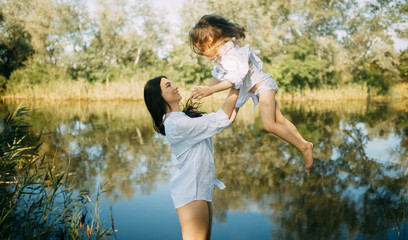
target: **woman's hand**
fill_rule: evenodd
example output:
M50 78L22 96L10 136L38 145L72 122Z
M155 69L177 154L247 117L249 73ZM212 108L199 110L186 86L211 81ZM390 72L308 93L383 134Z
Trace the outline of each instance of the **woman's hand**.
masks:
M192 93L191 97L195 99L200 100L205 97L212 95L214 93L211 88L212 87L204 86L197 86L199 87L195 87L192 91Z

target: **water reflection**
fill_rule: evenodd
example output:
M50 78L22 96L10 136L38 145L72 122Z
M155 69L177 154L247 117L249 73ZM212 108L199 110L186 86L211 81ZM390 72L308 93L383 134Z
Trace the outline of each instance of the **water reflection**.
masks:
M268 238L293 239L336 239L366 237L386 238L389 231L403 222L408 212L408 103L404 101L388 102L285 103L280 103L284 113L297 127L304 137L315 144L315 166L310 175L305 175L303 162L295 148L264 131L257 112L253 113L250 106L240 112L236 123L215 137L214 142L217 175L227 186L226 191L216 191L214 198L214 215L218 223L227 222L227 211L245 211L258 212L268 217L275 227ZM106 195L115 202L121 199L129 199L138 194L148 194L155 190L157 184L168 182L174 163L164 138L154 133L148 113L142 103L54 103L31 103L32 112L32 123L37 131L46 132L42 151L50 162L55 159L70 167L70 171L78 176L73 184L79 189L94 190L101 181L106 184ZM8 103L5 107L12 110L16 105ZM208 111L215 110L215 106L205 105Z
M146 195L154 190L155 184L160 181L166 181L168 176L168 165L171 159L169 147L163 143L164 138L158 137L151 131L151 124L144 107L137 103L119 104L94 103L90 104L80 103L63 103L59 104L31 103L32 112L32 123L34 128L45 133L42 149L42 154L46 155L49 161L55 159L60 160L62 164L69 167L71 173L77 175L75 185L77 189L94 191L100 183L105 184L106 194L115 201L124 198L131 198L136 191ZM14 107L10 104L10 110Z
M228 187L228 191L217 192L215 203L218 220L224 221L225 211L235 209L245 209L255 202L259 211L269 216L272 222L280 226L272 236L282 239L316 239L331 238L335 239L352 238L363 235L388 238L383 234L402 219L407 210L402 203L408 201L408 160L406 140L408 136L408 116L406 109L400 110L392 104L368 103L364 106L357 106L355 113L349 108L347 113L337 111L332 108L310 110L297 106L287 106L284 111L305 137L315 143L315 166L311 175L306 177L299 169L303 168L302 161L292 147L269 134L265 134L258 122L253 123L252 131L248 131L238 125L232 126L229 133L221 133L216 144L217 171ZM367 145L375 139L386 139L391 135L400 141L388 150L393 158L385 159L368 157Z

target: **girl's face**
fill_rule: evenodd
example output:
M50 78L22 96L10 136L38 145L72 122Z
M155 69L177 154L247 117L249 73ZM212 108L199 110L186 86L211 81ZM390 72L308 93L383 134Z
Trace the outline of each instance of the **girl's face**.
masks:
M178 87L172 84L168 79L164 78L162 78L160 82L161 92L161 94L164 100L171 106L173 102L178 104L181 100L182 98L178 91Z

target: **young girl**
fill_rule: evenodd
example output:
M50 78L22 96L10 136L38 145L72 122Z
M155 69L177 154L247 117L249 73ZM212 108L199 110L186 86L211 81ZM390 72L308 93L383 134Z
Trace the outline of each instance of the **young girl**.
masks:
M233 87L240 90L236 106L238 109L251 97L253 98L255 107L259 100L260 115L263 126L265 130L274 134L293 145L301 152L305 162L306 170L310 170L313 165L313 144L304 139L293 124L283 116L275 99L275 96L278 90L278 86L271 76L262 71L262 62L253 52L250 46L239 47L236 42L245 38L245 28L219 15L204 15L194 27L189 31L190 43L192 51L213 61L214 67L211 73L214 78L208 86L195 88L192 93L192 97L199 100L214 93Z

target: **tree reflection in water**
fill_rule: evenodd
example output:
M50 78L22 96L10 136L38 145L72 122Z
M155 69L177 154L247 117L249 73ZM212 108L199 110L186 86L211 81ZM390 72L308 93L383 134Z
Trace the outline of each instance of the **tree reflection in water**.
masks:
M387 231L399 225L408 214L407 206L408 198L408 123L407 102L352 102L342 103L299 103L295 104L281 103L281 107L287 116L297 127L304 137L315 144L315 165L310 175L305 175L303 161L295 148L263 130L258 114L248 109L241 110L235 123L214 138L214 144L217 176L227 185L227 190L214 192L214 213L217 223L227 222L227 211L256 211L268 217L276 227L271 234L271 238L290 239L341 239L362 236L386 237ZM158 183L167 182L170 176L169 171L174 164L171 159L171 152L164 138L153 132L150 118L143 103L67 103L53 104L33 103L32 124L38 131L42 130L49 134L45 136L42 152L47 156L48 161L57 160L62 164L70 166L71 173L77 175L75 187L80 190L94 190L99 183L105 183L106 196L115 201L134 198L136 194L148 194L154 190ZM397 144L393 144L378 158L369 151L368 144L379 139L386 141L391 138L397 140Z
M255 130L249 131L236 124L225 132L218 135L215 144L217 173L227 186L227 190L216 192L214 203L216 220L225 222L226 210L245 210L256 204L257 211L270 217L272 223L280 225L272 234L272 238L287 239L336 239L353 238L361 235L387 238L386 231L396 226L407 213L408 191L408 168L407 145L403 143L408 136L408 115L406 110L397 111L388 104L379 104L371 103L364 107L358 106L359 111L346 113L329 107L312 110L294 106L284 109L287 115L305 137L315 143L315 164L312 173L308 176L303 173L303 161L293 147L279 139L263 131L259 120L249 127ZM377 138L379 133L383 139L392 136L399 139L401 143L392 150L393 159L376 159L367 156L367 143L373 138ZM363 123L364 128L359 127Z
M151 128L151 122L143 105L136 103L87 103L73 103L50 104L36 103L31 106L33 110L33 125L36 130L45 132L44 141L41 151L46 155L49 162L56 158L62 165L69 165L70 173L77 175L75 186L79 190L95 191L100 184L104 185L105 194L114 201L124 198L131 199L135 193L148 194L155 189L156 182L167 182L171 150L164 142L164 138L156 135Z

